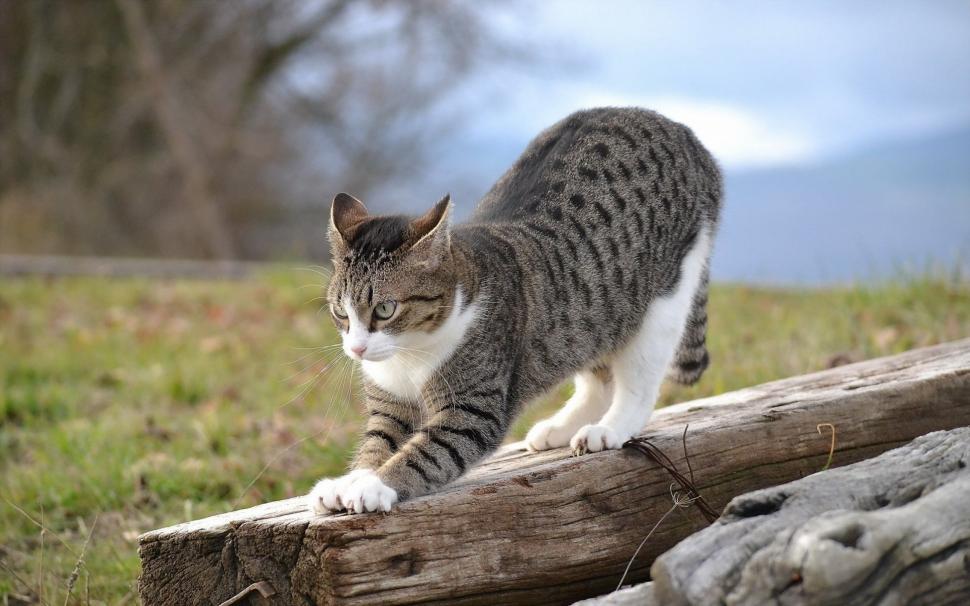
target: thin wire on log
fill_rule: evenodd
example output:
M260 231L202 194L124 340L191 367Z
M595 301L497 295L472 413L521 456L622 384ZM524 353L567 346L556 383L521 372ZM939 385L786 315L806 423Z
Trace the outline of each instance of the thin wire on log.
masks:
M679 492L675 492L673 484L670 487L671 496L673 503L671 507L655 524L650 531L639 544L633 555L628 562L626 567L614 591L619 591L622 587L625 580L636 558L643 547L660 525L673 511L679 507L684 508L689 507L692 503L696 501L696 497L692 498L685 498L681 496Z
M690 460L687 449L686 441L686 437L689 426L687 423L682 434L682 444L685 460L688 467L689 474L691 483L695 482L692 468Z
M693 481L693 474L686 448L686 438L687 426L682 437L684 451L688 466L690 479L681 474L669 457L647 439L640 437L629 440L622 446L636 450L650 459L666 470L672 477L687 493L688 498L696 505L709 524L714 522L719 516L699 492Z
M262 598L267 598L276 595L276 590L266 581L259 581L248 586L229 599L221 603L219 606L230 606L239 603L244 599L254 592L258 592Z
M817 425L817 432L822 436L822 428L827 427L831 429L831 443L827 461L821 471L828 470L831 465L833 459L836 443L836 427L831 423L822 423Z

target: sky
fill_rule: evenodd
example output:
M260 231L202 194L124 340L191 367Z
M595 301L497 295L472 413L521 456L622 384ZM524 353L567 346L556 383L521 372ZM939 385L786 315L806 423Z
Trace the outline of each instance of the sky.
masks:
M487 106L465 135L472 140L509 139L525 144L534 134L579 107L599 105L638 105L652 108L690 125L728 170L813 162L882 140L904 138L970 123L970 2L936 1L690 2L548 0L528 6L513 5L518 19L498 19L511 37L531 37L554 46L564 66L493 70L468 89L470 95L489 95Z
M786 284L819 285L897 276L901 268L919 273L930 268L970 267L970 1L846 1L776 2L745 0L726 2L606 0L544 0L531 3L509 2L509 12L495 14L500 30L514 40L531 40L545 61L486 69L458 92L472 112L428 166L428 177L419 195L405 194L406 210L417 211L450 190L460 218L469 216L475 203L514 160L536 134L579 108L608 105L633 105L654 109L691 127L724 168L726 198L711 270L715 280Z

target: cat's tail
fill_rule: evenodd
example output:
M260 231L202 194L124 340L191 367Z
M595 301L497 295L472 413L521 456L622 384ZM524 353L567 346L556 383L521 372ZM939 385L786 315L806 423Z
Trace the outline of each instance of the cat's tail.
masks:
M709 364L710 360L706 346L708 286L709 270L705 267L701 280L693 299L691 311L677 352L667 378L684 385L691 385L698 381Z

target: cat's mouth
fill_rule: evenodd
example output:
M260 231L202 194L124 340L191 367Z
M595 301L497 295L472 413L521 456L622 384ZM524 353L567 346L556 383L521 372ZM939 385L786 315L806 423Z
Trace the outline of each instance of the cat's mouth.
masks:
M360 361L377 362L385 361L394 355L394 351L370 351L368 350L362 354L352 353L347 353L348 357L354 360Z

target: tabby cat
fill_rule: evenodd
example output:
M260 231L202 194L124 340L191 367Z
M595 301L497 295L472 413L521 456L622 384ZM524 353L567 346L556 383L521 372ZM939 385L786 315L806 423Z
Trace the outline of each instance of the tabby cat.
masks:
M664 376L687 385L698 380L710 361L705 345L708 263L719 214L722 185L717 164L688 128L651 111L635 108L602 108L577 112L540 134L479 204L468 223L451 225L452 208L447 196L420 218L370 215L361 201L342 193L333 200L330 227L334 272L327 292L332 316L341 333L344 352L362 365L368 422L350 472L340 478L320 480L308 497L312 511L388 511L394 503L433 491L454 479L500 445L513 419L523 406L573 376L575 392L555 415L534 425L525 441L532 451L569 446L577 454L618 448L642 429L650 417Z

